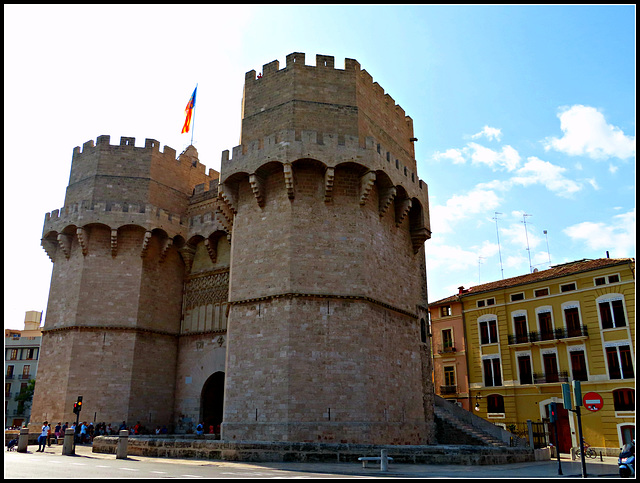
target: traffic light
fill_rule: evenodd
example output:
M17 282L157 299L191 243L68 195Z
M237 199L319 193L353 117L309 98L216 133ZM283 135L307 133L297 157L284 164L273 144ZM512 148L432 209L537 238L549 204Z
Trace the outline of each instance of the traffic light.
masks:
M82 401L83 397L82 396L78 396L77 402L74 403L74 407L73 411L75 414L79 414L82 408Z
M549 411L550 423L555 423L557 420L557 405L555 402L551 402L549 406Z

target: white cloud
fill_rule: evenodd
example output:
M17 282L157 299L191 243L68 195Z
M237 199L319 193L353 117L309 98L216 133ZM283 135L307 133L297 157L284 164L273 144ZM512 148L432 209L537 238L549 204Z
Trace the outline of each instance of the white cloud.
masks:
M473 164L484 164L492 168L505 168L509 171L512 171L516 168L520 161L520 157L518 153L515 149L508 145L502 147L502 151L497 151L487 148L476 143L469 143L464 150L466 155L468 153Z
M534 184L541 184L550 191L554 192L561 196L567 197L582 189L582 185L570 179L566 178L563 174L567 169L532 156L528 158L526 164L521 168L516 171L518 175L511 178L511 182L524 186L528 186Z
M447 160L451 160L455 164L464 164L465 160L461 150L457 149L449 149L443 153L437 152L433 155L433 159L437 161Z
M482 131L471 136L472 139L477 139L483 136L490 140L494 140L500 141L502 135L501 130L497 128L493 128L485 125Z
M599 222L582 222L564 229L563 232L574 241L578 242L582 242L589 248L593 250L610 251L612 257L630 257L635 256L635 210L626 213L614 216L610 224Z
M626 136L621 129L607 123L603 114L593 107L579 105L575 105L568 108L562 108L558 115L563 133L563 138L548 137L545 147L546 150L553 149L571 155L585 155L596 160L614 157L625 159L635 156L635 136Z
M434 233L446 233L452 231L451 224L455 223L473 215L479 213L492 211L499 206L500 199L493 191L475 188L466 194L462 195L455 195L446 201L445 205L437 205L430 208L432 229Z

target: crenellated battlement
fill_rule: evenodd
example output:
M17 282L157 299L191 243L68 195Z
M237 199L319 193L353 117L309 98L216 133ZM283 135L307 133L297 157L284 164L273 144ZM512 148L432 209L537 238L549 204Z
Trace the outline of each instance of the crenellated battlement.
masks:
M126 148L132 150L148 150L159 153L160 144L157 140L146 138L143 147L135 147L135 137L121 137L119 145L110 145L110 135L102 135L97 137L96 142L90 140L82 144L82 149L77 145L73 150L73 155L86 154L100 147L121 148ZM175 160L178 160L176 156L176 150L166 145L165 146L162 154L170 156Z
M303 71L307 75L320 80L324 77L330 77L334 82L342 76L342 81L348 84L352 83L354 78L358 80L358 98L369 98L368 102L372 102L377 108L384 107L383 116L393 116L398 120L405 123L413 132L413 121L401 106L396 104L394 99L380 86L366 70L362 69L359 62L355 59L345 58L344 69L336 69L334 56L317 54L315 66L305 64L305 53L295 52L286 56L286 66L280 70L279 60L275 60L263 65L261 74L257 77L255 69L248 71L245 75L245 89L267 84L288 72L299 73ZM322 85L321 81L315 85Z
M221 162L221 183L236 173L254 174L265 163L276 161L286 165L304 158L313 158L323 163L329 168L334 168L341 163L354 162L363 165L371 171L384 171L396 185L401 185L413 196L426 200L428 186L417 175L412 166L407 166L402 163L398 156L373 137L366 137L362 147L357 136L301 130L283 130L265 137L234 147L230 159L228 150L223 151Z
M87 200L99 201L104 200L118 200L123 203L154 204L170 212L184 214L197 185L209 185L220 177L217 171L210 169L207 174L205 165L199 162L197 150L192 146L188 146L180 155L176 156L176 151L168 146L161 151L159 142L154 139L145 139L144 147L136 147L134 137L121 137L119 145L110 144L110 135L99 136L94 144L93 139L83 144L82 151L78 146L74 149L70 176L64 205L69 205Z
M114 229L126 225L137 225L149 230L156 228L164 229L171 236L178 234L186 235L188 219L186 216L171 212L151 204L131 203L116 201L97 201L84 200L79 202L68 205L45 214L43 237L52 232L61 232L68 226L75 226L80 227L95 223L107 225Z

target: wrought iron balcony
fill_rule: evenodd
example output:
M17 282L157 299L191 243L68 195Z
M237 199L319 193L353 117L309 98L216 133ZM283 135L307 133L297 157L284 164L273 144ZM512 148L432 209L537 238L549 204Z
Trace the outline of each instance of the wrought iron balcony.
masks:
M508 335L508 345L529 343L552 340L558 340L575 337L588 337L588 331L587 326L581 325L575 328L559 328L549 331L534 331L526 333Z
M457 394L458 390L457 386L453 385L441 385L440 388L440 395L450 395Z
M569 382L569 376L568 371L560 371L556 373L542 374L534 373L533 378L534 384L554 383L561 382Z
M439 344L438 347L438 352L439 354L448 353L455 353L457 350L455 346L444 344Z

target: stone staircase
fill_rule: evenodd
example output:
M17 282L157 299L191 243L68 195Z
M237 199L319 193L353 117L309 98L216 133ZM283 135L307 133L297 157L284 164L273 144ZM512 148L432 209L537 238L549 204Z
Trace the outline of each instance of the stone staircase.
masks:
M461 444L491 446L508 446L493 436L457 418L452 414L437 406L434 406L436 422L438 444Z

